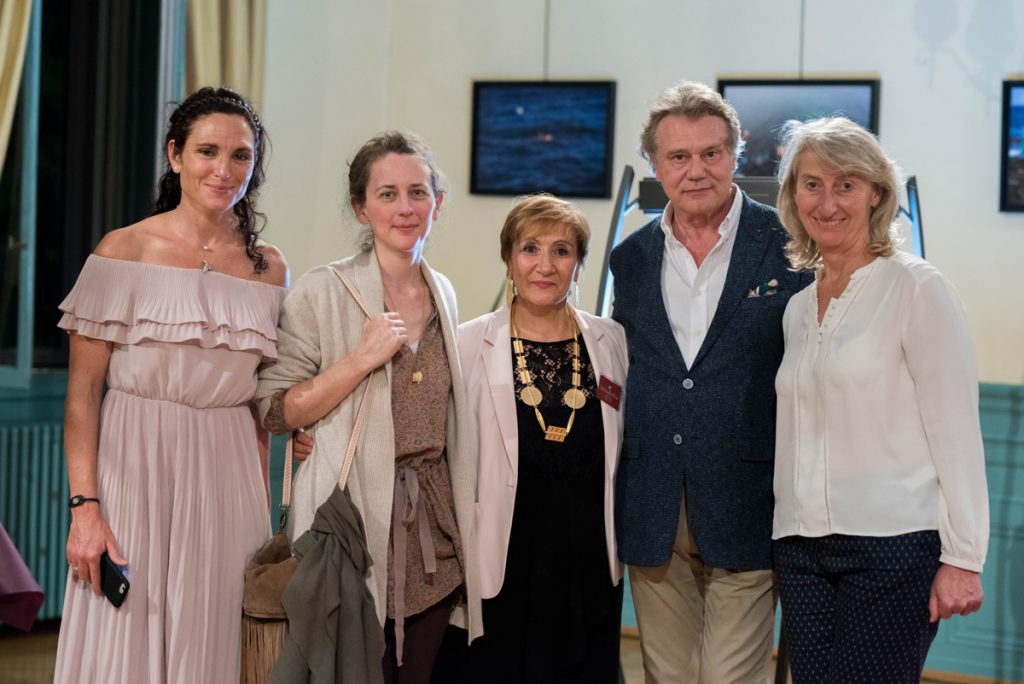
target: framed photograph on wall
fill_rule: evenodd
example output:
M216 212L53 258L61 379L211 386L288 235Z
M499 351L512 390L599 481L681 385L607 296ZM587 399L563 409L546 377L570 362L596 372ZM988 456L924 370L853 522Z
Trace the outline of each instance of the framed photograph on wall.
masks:
M790 119L804 120L829 116L845 116L878 135L878 119L880 82L876 80L851 80L719 79L718 91L737 110L747 147L737 169L737 175L752 176L770 176L775 174L780 155L778 138L782 125Z
M1024 80L1008 80L1003 82L1002 111L1002 126L1000 200L1000 210L1006 212L1024 212Z
M470 192L474 194L512 196L543 191L564 197L587 198L607 198L611 196L615 97L615 81L476 81L473 85L473 112L471 153Z

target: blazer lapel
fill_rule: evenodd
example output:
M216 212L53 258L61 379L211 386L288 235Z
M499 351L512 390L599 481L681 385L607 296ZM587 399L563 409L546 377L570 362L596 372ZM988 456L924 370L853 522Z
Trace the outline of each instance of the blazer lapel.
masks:
M662 275L665 237L658 219L650 225L650 233L644 241L645 257L640 267L642 271L641 285L642 289L638 301L642 308L637 314L637 319L643 321L638 327L651 331L652 345L668 357L666 368L681 376L687 375L687 368L672 330L665 305L662 283Z
M510 311L507 304L493 314L488 322L481 351L482 358L495 414L511 471L517 474L518 438L518 430L514 383L510 341Z
M612 369L613 365L610 345L600 343L604 335L603 330L592 328L577 312L576 319L594 370L595 380L599 382L602 374L615 382L624 385L625 378L616 376ZM616 410L604 401L594 397L601 407L604 435L606 477L610 480L613 476L618 452L619 440Z
M751 216L749 209L749 199L744 196L744 203L739 222L723 291L710 326L692 366L696 367L707 354L729 322L745 296L763 258L767 242L767 233L762 220Z

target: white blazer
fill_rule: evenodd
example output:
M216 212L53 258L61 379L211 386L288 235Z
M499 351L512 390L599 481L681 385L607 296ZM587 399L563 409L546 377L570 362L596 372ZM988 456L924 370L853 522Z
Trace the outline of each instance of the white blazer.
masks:
M511 349L510 311L507 305L499 310L464 323L458 328L458 345L468 403L466 417L471 423L478 461L477 492L475 514L475 537L477 541L482 598L492 598L498 594L503 583L518 479L518 432ZM624 389L628 364L625 334L618 322L575 310L576 319L598 381L603 375L623 388L618 410L601 401L605 440L605 485L604 502L605 532L610 573L616 585L622 578L622 566L617 557L614 527L614 481L619 459L623 434Z

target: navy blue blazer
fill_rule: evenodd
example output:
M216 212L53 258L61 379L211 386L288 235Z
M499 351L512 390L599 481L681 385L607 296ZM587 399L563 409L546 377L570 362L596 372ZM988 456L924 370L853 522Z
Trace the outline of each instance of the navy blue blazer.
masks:
M782 316L789 297L814 279L811 274L790 272L784 249L788 238L774 210L745 196L723 292L708 332L691 368L687 368L670 327L660 286L665 239L658 217L613 249L610 264L614 279L613 317L625 328L630 362L626 385L624 440L616 487L616 531L620 560L632 565L657 566L668 561L677 531L681 501L685 493L687 519L705 565L737 571L770 568L776 404L774 379L783 354ZM749 292L773 279L778 280L778 295L748 298Z

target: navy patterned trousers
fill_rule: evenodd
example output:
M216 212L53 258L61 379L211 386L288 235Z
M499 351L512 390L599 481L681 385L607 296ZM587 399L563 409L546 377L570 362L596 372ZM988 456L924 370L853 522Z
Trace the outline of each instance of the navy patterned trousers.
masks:
M791 536L773 542L774 563L783 619L782 628L789 645L793 682L797 684L826 683L830 684L853 683L918 684L929 648L937 630L937 623L929 623L929 593L939 565L940 545L938 531L924 531L889 537L834 535L818 538Z

